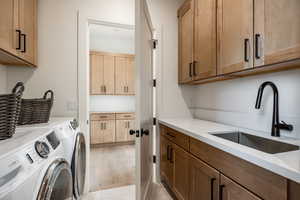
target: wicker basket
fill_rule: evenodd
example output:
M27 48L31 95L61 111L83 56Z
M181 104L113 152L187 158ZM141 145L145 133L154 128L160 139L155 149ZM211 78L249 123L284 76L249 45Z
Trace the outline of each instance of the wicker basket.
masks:
M19 118L18 125L24 125L42 123L47 123L49 120L51 110L53 103L54 96L53 91L49 90L44 94L43 98L37 99L22 99L20 116ZM50 95L49 99L48 97L49 93Z
M15 132L15 129L17 124L20 111L21 103L21 99L24 91L24 87L23 83L20 82L16 84L16 85L13 89L11 94L1 95L0 96L0 140L3 140L12 137Z

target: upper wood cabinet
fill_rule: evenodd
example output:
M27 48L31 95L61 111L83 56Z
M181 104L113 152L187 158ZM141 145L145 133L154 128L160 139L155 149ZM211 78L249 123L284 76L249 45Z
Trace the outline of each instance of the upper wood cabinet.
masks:
M218 74L224 74L234 72L253 67L253 12L253 0L245 0L241 1L229 0L218 0L218 39L219 43L218 56L219 61L218 64Z
M0 15L0 63L7 65L23 65L36 66L37 43L37 29L36 25L37 15L37 0L1 0Z
M134 95L135 91L135 78L134 80L135 75L134 62L134 57L132 56L120 57L122 56L116 56L115 59L116 76L115 80L116 88L116 94L121 95Z
M193 79L201 79L211 77L216 75L217 63L217 50L216 52L217 44L216 20L217 16L216 14L217 8L217 4L216 0L195 0L194 17L194 48Z
M300 58L300 0L278 0L274 1L270 0L255 0L254 18L255 56L255 66L269 65L282 62L287 61L294 59Z
M134 56L127 54L114 54L110 53L90 51L90 95L135 95L135 79Z
M179 24L178 22L179 30L179 42L178 40L179 46L179 83L185 83L189 82L193 80L193 35L194 31L193 27L194 11L194 2L193 0L189 0L184 3L180 9L179 8L178 14Z
M94 95L113 95L115 92L115 84L114 80L115 75L114 56L107 55L94 52L90 54L90 62L91 66L90 71L90 81L91 85L90 86L91 94Z

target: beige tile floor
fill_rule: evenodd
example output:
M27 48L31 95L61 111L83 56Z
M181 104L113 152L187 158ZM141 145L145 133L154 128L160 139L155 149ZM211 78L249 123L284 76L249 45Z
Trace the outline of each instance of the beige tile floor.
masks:
M90 167L90 192L106 189L125 186L134 184L135 180L135 145L120 145L122 146L96 147L91 148Z
M82 200L135 200L135 186L133 185L129 185L131 186L126 186L118 188L108 189L90 193L82 198ZM150 196L150 200L173 200L162 185L158 184L154 184L153 186L152 195Z

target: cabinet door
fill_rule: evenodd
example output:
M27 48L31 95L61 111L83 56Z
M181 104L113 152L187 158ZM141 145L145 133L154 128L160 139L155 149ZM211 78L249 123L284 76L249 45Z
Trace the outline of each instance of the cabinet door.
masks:
M188 200L189 194L190 183L189 174L189 154L179 147L175 145L173 145L171 151L171 155L170 162L173 163L173 190L176 196L179 200Z
M218 52L218 56L219 60L218 65L218 74L224 74L243 70L249 68L253 67L253 12L253 0L244 0L240 1L232 0L218 0L218 39L219 43Z
M101 136L101 142L104 143L110 143L115 142L115 120L109 120L101 122L103 123L103 134Z
M220 176L219 172L207 165L203 162L191 156L190 161L190 171L189 169L190 175L189 174L190 180L190 193L189 200L218 200L219 198L219 176Z
M164 182L171 188L173 187L173 165L170 161L171 157L171 152L172 144L164 137L160 137L160 172L161 180Z
M105 55L104 58L104 62L103 60L104 65L103 70L103 80L104 90L104 94L109 95L113 95L115 92L115 65L114 56L109 56Z
M122 95L126 94L127 88L127 62L128 62L126 57L115 57L115 62L116 78L115 82L116 88L116 94L121 95Z
M126 135L130 134L128 132L128 121L126 120L116 120L116 142L123 142L127 141L128 136Z
M254 15L255 23L255 66L267 65L291 60L294 59L300 58L300 1L298 0L255 0L255 17Z
M217 47L216 41L217 37L216 26L217 20L216 22L217 13L216 15L217 9L216 0L195 0L195 15L194 28L195 26L194 35L194 58L195 62L193 71L194 79L201 79L211 77L216 75L217 67L217 56L216 58L217 51L216 47Z
M0 48L12 54L16 55L18 54L16 49L18 46L17 41L18 43L17 37L18 39L18 33L16 32L18 28L17 26L18 20L18 0L3 0L1 1L0 12Z
M90 140L91 144L100 144L101 142L101 133L103 125L99 122L101 121L91 121L90 134L91 132L90 136Z
M220 195L222 195L221 199L224 200L263 200L261 199L244 188L236 183L232 181L226 177L222 175L221 174L220 189Z
M134 95L135 93L135 70L134 59L133 57L129 57L127 60L127 94L130 95Z
M192 66L193 68L193 20L194 16L193 9L193 0L189 0L191 1L186 1L179 10L178 12L179 24L179 57L179 83L186 83L192 81L193 77Z
M35 0L19 0L20 10L19 8L20 15L19 20L20 18L20 27L22 32L21 43L21 54L20 54L23 59L33 64L36 64L36 60L37 44L36 46L37 34L36 26L37 20L37 1Z
M135 135L130 135L129 132L131 130L136 130L135 120L127 120L128 124L128 128L126 133L127 135L127 140L130 141L135 141Z
M92 95L103 94L104 94L103 75L104 60L104 56L100 55L92 54L90 56L90 92Z

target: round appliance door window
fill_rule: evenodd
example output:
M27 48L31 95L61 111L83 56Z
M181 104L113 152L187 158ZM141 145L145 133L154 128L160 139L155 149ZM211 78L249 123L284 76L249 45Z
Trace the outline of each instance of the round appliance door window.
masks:
M72 167L71 165L73 177L74 182L73 183L74 191L74 195L77 199L78 198L83 194L84 190L85 181L86 169L86 145L85 138L83 134L84 133L78 133L76 137L75 146L72 161Z
M72 185L72 175L71 170L69 165L66 161L62 159L58 159L52 163L48 169L41 185L37 200L72 200L73 198Z

